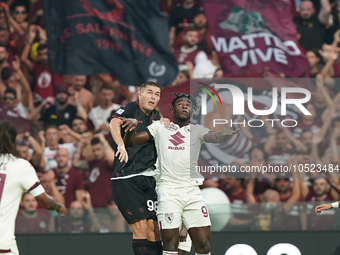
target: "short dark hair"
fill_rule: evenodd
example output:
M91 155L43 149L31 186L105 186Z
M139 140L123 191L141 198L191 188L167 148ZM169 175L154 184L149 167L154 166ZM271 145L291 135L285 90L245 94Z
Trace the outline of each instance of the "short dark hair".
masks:
M101 92L102 90L107 89L105 90L110 90L114 92L114 91L113 87L109 84L108 83L104 83L101 87L99 91Z
M187 79L190 79L190 74L188 70L183 70L178 72L184 74Z
M190 100L193 110L196 110L198 104L197 103L194 97L191 95L186 94L182 93L171 93L176 96L175 97L172 102L172 104L173 108L179 99L185 98L189 100Z
M5 89L4 94L9 93L13 94L16 99L17 97L17 93L15 89L11 88L6 88L6 91Z
M9 78L13 76L13 72L11 68L9 67L4 67L1 71L1 75L0 73L1 78L3 81L7 81Z
M186 35L189 31L190 32L194 31L199 32L199 30L195 27L189 27L185 30L184 34Z
M37 52L42 51L40 50L48 49L48 48L47 44L43 43L40 43L38 47L37 48Z
M143 83L140 88L141 93L143 89L147 87L146 86L150 85L148 86L154 86L160 88L160 87L157 83L149 81L144 83Z
M101 142L99 138L97 137L95 137L91 139L91 145L94 145L102 143Z
M45 128L45 132L46 131L49 129L53 128L58 130L58 127L55 125L49 125Z
M80 120L86 124L86 121L84 120L85 119L79 116L77 116L73 118L72 122L75 120Z

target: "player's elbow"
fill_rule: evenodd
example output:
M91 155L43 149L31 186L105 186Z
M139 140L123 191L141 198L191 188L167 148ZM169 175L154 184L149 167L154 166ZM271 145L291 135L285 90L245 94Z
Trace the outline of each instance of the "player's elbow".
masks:
M119 127L121 123L121 120L118 118L112 118L110 122L110 127L115 127L113 126L118 127Z

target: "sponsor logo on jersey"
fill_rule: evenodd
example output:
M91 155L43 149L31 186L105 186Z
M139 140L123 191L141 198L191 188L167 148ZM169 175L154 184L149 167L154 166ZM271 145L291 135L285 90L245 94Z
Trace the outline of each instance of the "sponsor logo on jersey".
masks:
M120 109L115 113L120 115L126 110L121 109Z
M184 139L183 141L182 138L186 138L179 132L178 132L173 135L170 136L174 139L171 139L169 140L173 145L178 146L180 144L184 143Z

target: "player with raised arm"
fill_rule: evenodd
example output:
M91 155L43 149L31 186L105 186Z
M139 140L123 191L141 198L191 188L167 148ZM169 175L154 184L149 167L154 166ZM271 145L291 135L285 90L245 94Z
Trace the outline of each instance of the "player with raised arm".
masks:
M175 94L176 98L172 102L174 117L175 121L164 127L159 121L156 121L148 127L146 131L135 133L139 130L133 131L136 125L138 129L137 121L130 119L121 120L126 123L123 125L128 131L124 139L127 146L131 146L148 142L153 139L156 147L159 163L160 176L159 183L159 187L157 191L158 197L158 206L157 215L160 227L163 244L163 254L178 254L179 234L179 227L181 226L182 220L193 242L196 254L206 255L210 254L210 221L208 212L201 192L199 188L204 179L202 175L196 171L199 154L201 146L204 142L211 143L223 143L231 136L240 131L238 130L233 131L229 130L217 133L212 132L207 128L200 125L196 125L188 123L197 105L192 96L184 94Z
M67 213L67 209L61 204L57 202L45 192L32 165L27 161L21 158L19 153L16 149L15 140L16 140L17 132L14 124L6 120L1 120L0 123L0 216L0 254L17 255L19 254L14 234L16 216L18 212L21 197L24 191L28 191L37 201L43 207L48 210L54 210L58 212L63 216Z
M118 208L131 227L133 232L133 237L132 246L135 255L158 255L162 254L162 248L155 209L156 207L157 195L155 190L156 182L153 176L155 175L155 165L157 158L156 149L152 140L144 144L125 149L123 138L125 134L125 129L121 127L122 122L121 117L128 118L133 118L137 120L139 124L137 131L143 131L155 120L160 120L161 117L158 111L155 109L160 99L160 88L155 82L147 82L141 85L138 101L126 103L114 113L110 122L110 128L112 136L117 146L115 149L116 153L120 157L115 157L113 167L113 171L111 176L113 196Z

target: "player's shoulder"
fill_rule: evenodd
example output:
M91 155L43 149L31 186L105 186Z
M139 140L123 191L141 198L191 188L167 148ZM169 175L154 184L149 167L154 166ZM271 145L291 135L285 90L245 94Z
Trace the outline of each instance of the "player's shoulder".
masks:
M24 159L16 157L12 155L11 155L7 162L7 165L12 169L16 171L19 171L27 169L28 167L32 167L31 163L28 161Z
M202 125L198 124L190 124L190 132L200 132L202 131L207 132L211 131L210 129Z

